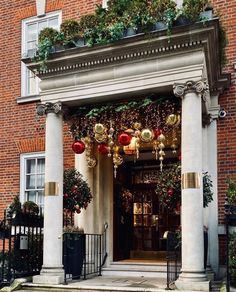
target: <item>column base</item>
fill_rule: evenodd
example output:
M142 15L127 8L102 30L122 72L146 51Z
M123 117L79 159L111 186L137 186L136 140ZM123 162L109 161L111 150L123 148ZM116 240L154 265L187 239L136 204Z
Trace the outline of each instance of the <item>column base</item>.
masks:
M62 284L64 281L64 272L63 268L42 268L40 275L33 276L33 283L36 284L48 284L55 285Z
M210 291L210 282L207 278L205 274L206 273L191 273L185 272L184 274L183 272L175 282L175 286L176 286L178 290L189 291Z

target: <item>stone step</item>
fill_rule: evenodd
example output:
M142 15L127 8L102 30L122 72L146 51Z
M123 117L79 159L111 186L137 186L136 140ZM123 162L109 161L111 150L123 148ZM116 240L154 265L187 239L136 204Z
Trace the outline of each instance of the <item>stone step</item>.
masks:
M102 269L102 275L105 276L127 276L127 273L129 276L136 277L148 277L165 278L166 280L167 272L167 266L165 262L161 263L151 263L153 264L147 263L141 263L131 262L127 263L117 262L116 263L112 263Z

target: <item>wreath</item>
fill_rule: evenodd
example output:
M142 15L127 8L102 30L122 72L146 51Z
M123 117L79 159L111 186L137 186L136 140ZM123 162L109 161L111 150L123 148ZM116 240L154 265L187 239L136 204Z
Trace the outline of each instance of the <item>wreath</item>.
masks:
M92 200L92 196L91 191L87 183L83 178L81 174L77 170L73 168L74 169L69 169L64 171L63 193L63 208L67 211L79 213L81 212L81 209L86 209L88 205L91 201Z
M162 171L158 177L157 180L156 194L158 195L159 201L162 206L170 210L178 209L181 204L181 163L177 163L171 165L167 168ZM209 203L213 200L213 192L212 190L213 186L210 175L206 171L203 174L203 208L207 207Z

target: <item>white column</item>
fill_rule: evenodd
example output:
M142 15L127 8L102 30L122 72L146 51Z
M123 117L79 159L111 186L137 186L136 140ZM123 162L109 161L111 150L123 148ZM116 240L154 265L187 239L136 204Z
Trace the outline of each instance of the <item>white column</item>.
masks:
M182 165L182 236L182 267L180 276L176 283L177 288L181 290L198 291L209 291L209 283L206 278L204 267L204 251L203 228L203 202L202 179L202 96L207 89L206 83L202 81L195 82L190 81L185 84L174 85L174 91L175 95L182 98L182 139L181 143L182 147L181 153Z
M54 104L50 103L46 103L45 105L39 105L37 109L38 114L41 115L46 114L46 146L45 175L45 187L44 210L44 231L43 254L43 266L40 275L33 278L33 283L54 284L59 284L63 282L64 278L64 274L62 262L62 244L63 222L63 123L61 107L61 103L58 102Z

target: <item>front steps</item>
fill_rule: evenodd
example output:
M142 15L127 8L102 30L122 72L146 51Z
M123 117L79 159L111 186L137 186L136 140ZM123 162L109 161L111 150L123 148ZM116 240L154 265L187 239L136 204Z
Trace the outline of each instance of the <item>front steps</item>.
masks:
M112 276L116 277L120 276L141 277L153 277L157 278L166 279L167 275L167 267L166 262L153 263L135 262L124 262L120 261L122 262L114 262L110 264L102 269L102 275L105 276Z

